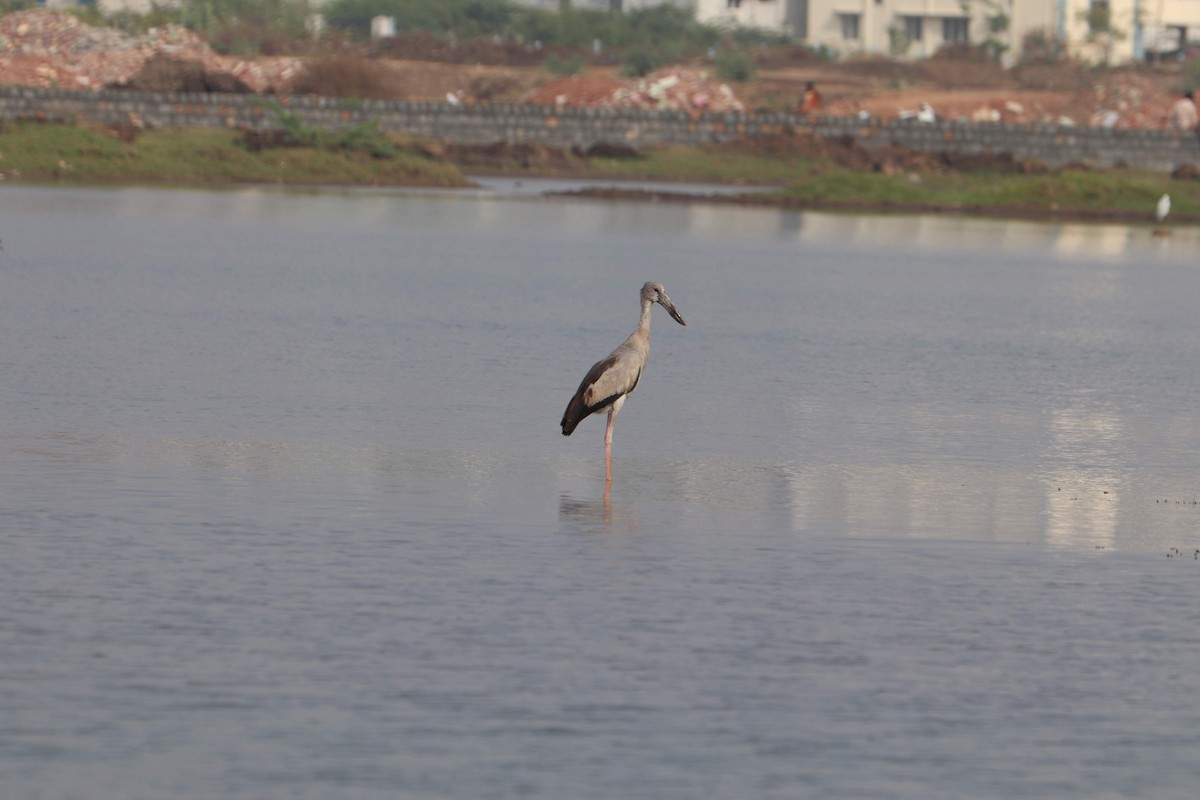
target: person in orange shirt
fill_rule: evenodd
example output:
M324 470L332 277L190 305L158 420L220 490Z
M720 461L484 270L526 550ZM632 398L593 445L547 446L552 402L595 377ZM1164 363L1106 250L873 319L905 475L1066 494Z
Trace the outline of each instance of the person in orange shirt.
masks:
M799 112L806 115L814 112L820 107L822 98L820 93L813 82L810 81L806 83L805 90L800 103Z

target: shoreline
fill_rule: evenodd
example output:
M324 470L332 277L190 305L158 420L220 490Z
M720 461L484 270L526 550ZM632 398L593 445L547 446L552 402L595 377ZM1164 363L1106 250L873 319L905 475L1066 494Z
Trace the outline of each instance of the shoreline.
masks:
M519 181L541 179L625 184L550 191L545 194L615 202L691 203L868 214L950 214L985 218L1119 223L1154 226L1154 206L1163 193L1171 194L1172 212L1165 226L1200 223L1200 180L1191 174L1172 176L1133 170L1048 169L997 158L977 169L958 168L934 157L907 160L906 152L867 162L802 151L811 143L793 136L764 147L761 141L650 149L622 157L588 156L560 148L500 146L462 147L434 141L394 137L372 143L387 150L365 152L342 144L318 146L247 141L247 132L221 129L155 129L129 134L98 127L31 122L0 123L0 182L50 185L220 187L257 186L472 189L472 177ZM729 192L697 192L703 187L729 187Z
M632 184L628 187L611 185L528 193L532 196L574 198L607 202L697 204L849 214L910 215L945 214L986 219L1094 223L1114 223L1167 228L1184 224L1200 224L1200 214L1172 214L1169 221L1159 224L1151 213L1117 209L1042 208L1001 205L830 199L819 200L781 196L778 187L765 187L760 191L719 193L637 188L631 185L651 183L694 185L692 180L659 176L651 179L599 175L591 172L473 172L464 175L465 184L415 181L293 180L249 179L214 180L179 178L156 180L50 175L0 179L0 185L90 188L113 188L132 187L216 190L263 187L300 190L389 189L438 190L451 194L488 188L472 179L551 180ZM702 183L728 186L733 190L746 184L720 182L712 178Z

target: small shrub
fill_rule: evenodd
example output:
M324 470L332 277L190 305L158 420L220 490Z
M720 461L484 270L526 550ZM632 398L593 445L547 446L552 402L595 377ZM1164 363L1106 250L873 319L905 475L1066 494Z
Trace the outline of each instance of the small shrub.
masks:
M515 100L520 94L520 81L510 73L502 75L483 75L472 78L468 84L468 95L479 102L498 102L507 98Z
M391 99L387 69L378 62L353 56L337 55L315 59L306 64L302 72L292 82L291 91L300 94L310 94L329 97L352 97L374 99Z
M543 61L543 68L552 74L562 76L577 75L583 72L585 61L584 57L580 54L576 54L566 58L560 58L557 54L552 54Z
M379 129L381 119L377 117L368 122L348 129L339 133L334 137L332 149L337 150L365 152L375 158L391 158L398 155L398 151L394 144Z
M839 50L822 43L812 46L814 54L822 61L827 62L836 62L841 58L841 54Z
M220 53L243 57L286 55L305 52L309 49L311 42L310 37L293 35L287 28L270 21L255 21L235 20L223 25L208 36L209 44Z
M892 57L899 58L906 55L911 45L911 41L902 28L895 26L890 26L887 30L889 42L889 53Z
M145 34L150 28L164 27L177 21L177 16L160 6L152 4L151 9L145 13L128 10L117 11L104 16L100 25L114 28L123 32L135 35Z
M1047 29L1039 29L1028 32L1022 39L1021 59L1023 63L1059 64L1066 61L1068 55L1065 42L1053 32Z
M390 139L379 130L380 120L376 118L366 123L335 132L329 132L305 124L296 113L286 111L279 103L265 99L262 104L275 112L280 129L276 135L264 139L260 134L254 137L259 147L274 146L295 146L336 152L341 151L351 151L364 152L376 158L390 158L398 155L398 151Z
M622 71L625 75L633 77L643 77L664 65L665 61L655 49L645 46L638 46L627 51L621 59Z
M1190 58L1184 63L1183 72L1183 86L1184 90L1200 90L1200 58Z
M724 80L743 82L750 80L754 76L756 69L756 64L753 57L743 51L723 51L715 57L714 65L717 75Z
M940 61L953 61L977 63L985 63L993 59L988 44L973 44L953 42L941 45L931 58Z

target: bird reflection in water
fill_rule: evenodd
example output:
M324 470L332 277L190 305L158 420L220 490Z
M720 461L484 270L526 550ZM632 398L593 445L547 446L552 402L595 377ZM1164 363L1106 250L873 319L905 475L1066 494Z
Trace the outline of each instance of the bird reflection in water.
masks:
M601 500L584 500L565 495L560 496L559 521L561 530L585 533L629 532L637 530L641 524L632 508L612 504L610 487L607 487Z

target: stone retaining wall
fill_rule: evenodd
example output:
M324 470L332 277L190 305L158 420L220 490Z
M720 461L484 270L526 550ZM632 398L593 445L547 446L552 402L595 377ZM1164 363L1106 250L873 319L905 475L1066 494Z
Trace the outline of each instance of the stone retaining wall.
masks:
M96 92L0 86L0 119L87 120L115 127L133 121L151 127L275 127L277 115L267 102L279 102L309 125L324 128L351 127L378 119L385 130L465 144L537 142L550 146L586 148L598 143L623 143L634 147L715 142L773 134L791 128L810 131L824 137L853 137L870 149L896 143L919 151L982 154L1011 153L1016 159L1036 159L1054 167L1077 162L1097 167L1123 165L1165 172L1186 164L1200 167L1200 140L1196 135L1144 130L1130 131L1060 126L954 122L922 123L912 120L862 120L851 117L822 117L810 120L790 113L693 113L623 109L584 109L505 104L454 106L447 103L354 100L300 96L265 99L253 95L173 94L110 91Z

